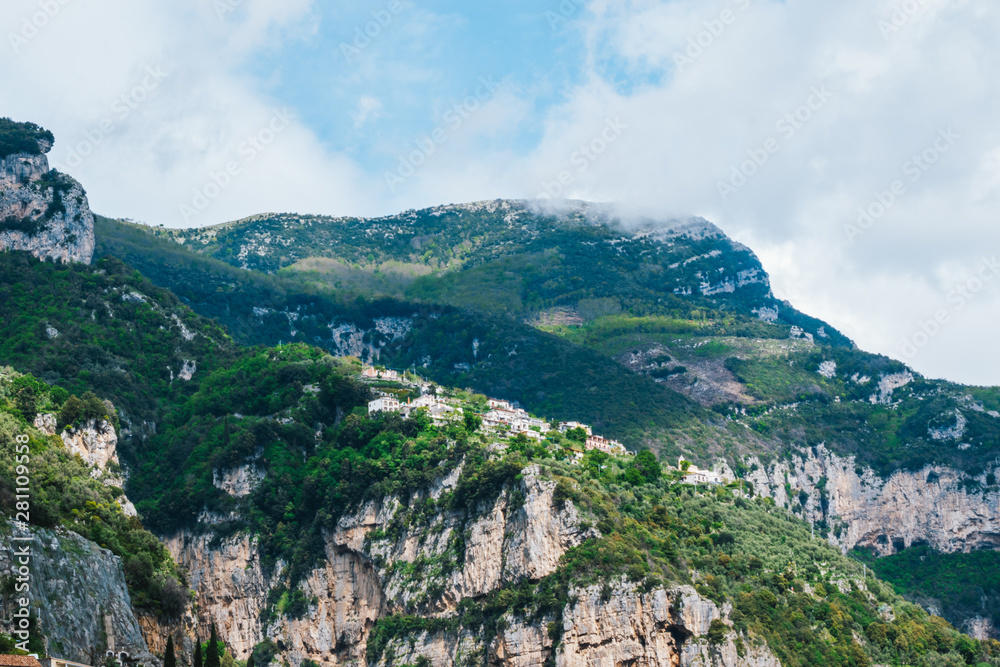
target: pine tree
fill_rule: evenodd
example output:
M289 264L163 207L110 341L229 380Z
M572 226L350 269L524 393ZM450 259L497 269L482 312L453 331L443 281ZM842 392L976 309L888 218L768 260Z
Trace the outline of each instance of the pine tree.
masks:
M168 636L168 639L165 652L163 667L176 667L176 661L174 645L172 636Z
M205 663L205 667L220 667L220 656L219 651L217 630L214 621L211 628L210 640L207 649Z
M255 667L255 664L254 659L252 653L251 654L248 658L246 663L246 667Z
M194 652L193 667L203 667L201 646L200 639L196 635L196 639L194 647Z

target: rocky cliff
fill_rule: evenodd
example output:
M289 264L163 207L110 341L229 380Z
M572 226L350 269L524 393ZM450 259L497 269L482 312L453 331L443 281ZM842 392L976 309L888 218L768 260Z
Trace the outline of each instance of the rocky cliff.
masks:
M691 588L661 589L642 594L635 586L621 582L602 594L600 585L573 590L574 601L564 613L561 626L553 634L542 624L510 618L496 637L482 637L466 631L418 634L390 642L385 652L401 664L415 664L422 656L436 666L458 667L472 662L469 658L479 658L472 664L482 664L485 656L490 666L531 667L544 664L553 656L556 667L589 667L595 665L639 665L657 667L780 667L780 662L766 646L740 646L732 633L714 644L707 639L712 622L718 620L725 623L729 612L702 598ZM379 667L387 666L389 662L384 656Z
M987 476L1000 471L1000 461L977 477L945 466L927 466L919 471L897 471L884 480L872 470L857 466L853 457L840 456L820 446L800 451L789 459L765 465L757 458L750 459L751 472L747 475L757 493L773 498L778 505L788 507L808 520L829 526L829 540L846 551L857 546L872 548L882 556L916 545L929 545L942 552L964 552L1000 546L1000 491L985 484Z
M391 614L411 614L440 619L454 618L461 599L480 598L506 584L539 579L553 573L565 551L598 532L586 524L571 501L560 507L554 496L556 485L533 467L527 469L518 483L472 517L446 509L440 499L455 487L461 472L457 469L425 491L404 499L393 497L370 501L340 520L336 529L325 534L325 559L299 586L311 604L301 619L279 615L264 621L267 592L281 581L282 562L266 571L254 539L242 534L214 542L208 535L180 534L166 541L175 559L187 569L197 597L199 631L204 637L213 621L238 658L245 659L256 644L267 638L274 642L291 665L309 658L321 664L363 664L374 622ZM713 619L725 620L729 611L703 599L690 587L639 592L633 584L619 583L609 597L596 586L576 591L557 634L547 628L554 618L531 622L511 616L495 637L462 629L397 637L386 646L386 655L396 655L397 664L410 664L423 655L435 665L460 665L469 656L490 656L490 664L516 666L541 665L560 639L555 664L568 666L602 664L770 666L779 664L766 648L755 648L739 656L732 638L713 646L704 638Z
M52 655L87 664L96 664L95 658L103 655L111 639L117 651L126 651L150 664L152 659L139 626L132 612L130 595L126 585L121 560L110 552L70 531L53 531L37 529L32 531L32 541L15 544L29 546L31 555L31 597L41 628L48 640L48 649ZM0 573L9 574L15 567L13 550L15 543L5 539L0 544ZM107 636L106 627L111 627L111 637ZM110 626L106 625L105 616L110 620Z
M79 183L65 175L50 170L46 154L51 148L51 142L40 138L37 154L24 152L11 154L0 158L0 250L25 250L42 259L90 263L95 249L94 220L84 191Z
M90 419L85 422L72 428L68 428L59 433L61 440L70 452L79 456L92 468L92 476L99 478L107 485L123 488L125 480L120 473L120 463L117 452L118 438L114 425L105 419ZM57 415L41 413L34 419L34 426L45 435L54 436L57 432ZM137 511L127 496L123 495L116 499L127 516L137 517Z

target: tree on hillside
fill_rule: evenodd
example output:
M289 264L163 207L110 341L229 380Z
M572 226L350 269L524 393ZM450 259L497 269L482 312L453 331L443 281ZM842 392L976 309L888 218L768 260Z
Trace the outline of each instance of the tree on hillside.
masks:
M196 636L195 641L194 648L194 652L193 667L203 667L201 645L200 638Z
M255 664L252 652L251 654L248 658L246 663L246 667L255 667Z
M215 623L213 621L211 628L210 640L206 652L205 667L221 667L217 631Z
M176 659L173 640L172 636L168 636L168 638L164 658L163 667L176 667Z
M640 473L647 483L652 483L657 481L662 475L662 468L654 453L648 449L644 449L635 456L633 464L634 468Z

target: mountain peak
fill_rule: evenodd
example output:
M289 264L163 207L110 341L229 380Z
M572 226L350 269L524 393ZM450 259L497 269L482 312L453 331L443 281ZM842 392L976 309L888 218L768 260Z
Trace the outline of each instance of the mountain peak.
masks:
M32 123L19 123L3 117L0 121L0 250L24 250L41 259L91 263L95 246L93 217L83 187L70 177L50 169L46 155L55 143L52 133Z

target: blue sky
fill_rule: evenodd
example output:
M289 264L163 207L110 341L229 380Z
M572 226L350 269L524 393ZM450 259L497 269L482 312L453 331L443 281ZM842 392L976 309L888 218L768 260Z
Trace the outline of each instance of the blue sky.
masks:
M628 215L705 216L760 254L778 297L830 322L867 349L903 359L927 375L983 384L1000 384L1000 355L988 355L1000 326L1000 274L983 281L1000 252L1000 40L1000 4L992 0L553 0L462 3L445 0L404 0L375 38L349 61L342 50L391 0L170 0L67 0L39 20L43 0L5 0L0 7L0 80L5 116L42 123L57 136L49 161L84 184L95 212L171 227L204 226L269 211L376 216L428 206L496 198L570 198L615 203ZM950 323L910 356L906 348L942 310ZM485 79L504 84L456 111ZM971 282L982 287L963 302L949 297ZM567 20L550 24L564 6Z
M446 123L444 113L476 94L484 78L518 91L530 91L533 110L516 125L481 139L487 151L494 142L523 152L530 149L542 138L540 129L546 107L559 100L570 87L580 83L585 52L580 32L572 27L585 10L571 0L565 3L509 0L499 3L476 3L449 1L400 2L331 3L318 6L308 21L316 30L301 32L252 58L245 69L279 102L293 106L329 150L348 154L366 169L377 172L394 166L398 153L411 148L414 141Z

